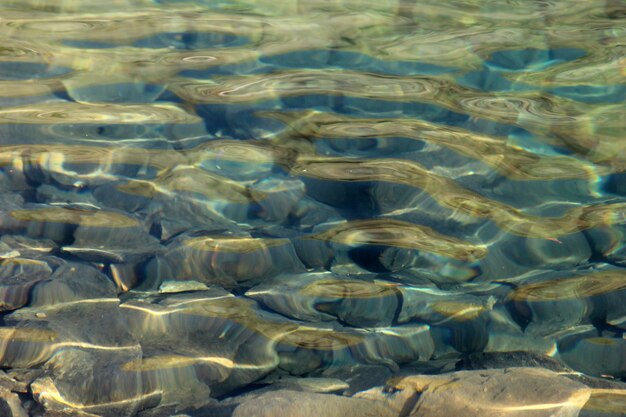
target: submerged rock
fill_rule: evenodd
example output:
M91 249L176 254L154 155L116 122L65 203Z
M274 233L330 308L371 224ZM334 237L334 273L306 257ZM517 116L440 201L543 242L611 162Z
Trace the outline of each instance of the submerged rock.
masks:
M617 417L626 409L626 206L626 163L623 103L623 7L618 0L502 2L457 1L442 2L348 0L0 0L0 417L527 417Z
M144 83L134 79L122 76L110 74L103 75L90 73L86 76L81 74L63 81L65 87L70 97L77 102L82 103L87 103L91 102L100 103L147 103L154 102L165 90L166 86ZM191 120L191 115L187 117Z
M123 365L127 372L141 375L145 384L162 392L167 401L180 401L199 406L211 396L219 396L246 385L266 375L278 366L278 357L275 351L276 340L295 326L285 321L264 319L251 301L234 297L224 290L213 288L208 291L189 292L144 298L133 294L121 307L126 322L144 350L144 355L140 362ZM181 378L188 382L183 386L179 385Z
M410 206L412 202L421 191L411 185L418 185L420 179L415 179L402 173L402 169L398 167L394 163L380 160L374 161L341 159L335 160L330 159L310 160L305 159L295 166L294 172L305 184L307 194L317 200L334 207L349 210L362 216L378 214Z
M3 366L19 368L41 368L45 371L31 384L31 389L36 400L48 410L64 411L67 407L103 416L132 415L137 409L158 404L161 393L153 392L135 375L126 375L121 369L122 364L131 361L138 361L142 356L142 349L130 333L119 312L117 298L70 299L66 298L46 305L21 309L5 317L6 326L2 330L2 348L0 352L0 360Z
M72 408L103 417L111 417L123 415L135 415L139 410L157 406L161 400L161 392L149 390L137 375L130 376L120 371L123 361L133 357L138 360L141 355L139 349L132 355L122 355L118 352L101 352L97 353L76 349L60 351L47 365L53 377L43 377L35 381L31 386L35 399L47 409L61 411Z
M324 371L321 375L337 378L345 381L350 386L341 394L351 396L359 392L378 386L383 386L392 375L392 372L389 367L377 365L360 365L330 368Z
M486 352L507 352L521 350L541 355L553 355L556 350L557 336L551 334L546 336L526 333L524 329L528 322L524 317L519 317L514 310L513 313L507 304L497 303L489 314L489 320L487 325L487 329L489 333L489 341L485 349Z
M457 369L462 370L501 369L515 367L528 367L543 368L555 372L564 372L570 370L560 362L550 357L524 351L512 351L510 352L476 352L468 355L457 363Z
M617 389L593 390L590 398L581 411L578 417L623 417L626 413L626 390L623 385Z
M198 168L184 166L176 167L177 159L174 157L169 160L159 162L169 167L172 163L171 169L164 170L155 178L110 182L97 188L93 193L104 206L132 212L145 219L150 223L154 233L163 240L167 240L179 234L195 229L200 229L222 233L237 230L236 222L246 223L254 213L260 210L254 198L264 198L264 194L260 192L252 193L246 186L219 175L213 174Z
M81 302L91 300L108 300L112 302L116 301L116 290L113 284L108 277L96 269L87 265L76 263L66 263L55 270L48 280L38 283L31 291L31 301L28 307L44 309L57 304L76 302Z
M261 184L272 175L272 170L276 168L276 159L281 159L280 148L274 149L260 142L249 140L245 141L235 140L218 140L207 142L189 152L192 157L203 170L238 181L261 180ZM266 181L271 184L273 180Z
M19 258L15 258L3 259L0 263L0 311L8 311L17 309L25 305L30 300L30 292L33 286L39 282L49 278L52 273L52 269L48 263L42 260Z
M385 387L376 387L349 397L292 390L281 390L259 393L249 393L233 412L233 416L270 417L293 417L317 415L326 417L350 415L354 412L364 416L379 417L419 417L454 416L460 415L482 417L525 416L529 415L577 417L583 407L593 410L602 396L611 395L619 400L624 390L601 390L597 392L580 383L546 369L520 367L515 368L474 371L462 371L439 375L413 375L396 377L389 380ZM591 408L586 406L587 401L595 395L594 403ZM611 409L605 405L604 410Z
M12 392L6 388L0 386L0 415L7 417L28 417L26 410L22 407L22 403L17 393Z
M439 375L416 375L394 378L387 383L387 391L377 388L357 394L356 398L368 399L383 402L398 415L417 417L456 416L481 417L528 416L530 412L534 416L551 416L576 417L591 395L592 390L584 385L553 372L539 368L511 368L505 369L470 371L463 371Z
M129 215L123 226L114 222L101 224L80 224L74 233L74 239L71 245L63 246L63 250L88 261L97 262L111 262L120 263L127 262L136 263L156 254L161 248L158 240L149 234L145 227Z
M398 220L379 218L380 219L360 220L323 224L314 229L314 233L295 240L296 248L300 257L307 266L329 268L335 272L355 273L361 270L378 273L385 272L395 272L413 268L429 270L458 270L457 275L461 275L463 280L467 280L476 275L471 265L485 256L488 252L486 247L441 234L430 227Z
M317 325L299 326L281 338L277 346L277 351L280 357L279 368L293 375L302 375L325 369L339 368L361 364L384 365L393 370L397 370L400 364L429 360L433 354L435 347L428 325L408 325L383 328L374 328L365 330L344 328L335 324L330 323L324 326Z
M559 275L549 274L536 276L519 284L515 290L510 293L507 300L513 312L518 316L519 320L527 323L525 333L533 335L549 335L576 325L606 320L607 314L621 308L624 291L626 290L625 272L619 269L603 269L584 274Z
M366 417L394 417L399 416L396 412L388 408L384 402L380 402L361 399L305 392L300 392L285 390L270 392L245 402L237 407L232 414L233 417L277 417L281 416L298 417L320 416L329 417L343 417L349 415L356 415Z
M276 275L281 272L296 271L303 269L288 239L270 238L255 238L245 234L227 235L200 231L179 236L168 245L165 250L149 267L151 276L149 284L157 286L164 280L193 280L229 288L240 286L248 286Z
M304 186L302 182L286 178L269 178L254 183L251 187L250 192L253 199L259 207L256 216L267 222L281 222L293 215L304 195Z
M268 384L272 390L281 389L286 389L296 391L302 391L322 393L330 393L343 391L350 387L347 383L339 379L334 378L312 377L301 378L281 375L280 374L274 373L260 381L256 384Z
M0 239L0 258L12 258L20 256L25 257L34 257L49 254L57 249L57 245L50 239L32 239L23 235L3 235Z
M377 281L356 280L325 272L312 272L304 274L288 275L282 275L266 281L248 291L245 295L261 302L266 306L277 312L292 318L311 322L332 320L337 319L346 324L358 327L383 327L391 325L395 317L399 304L399 292L394 289L395 284L389 282Z
M559 344L560 355L566 363L574 369L587 375L617 378L626 378L626 339L620 338L598 337L591 337Z
M51 251L56 247L52 241L62 244L62 251L91 262L138 263L156 254L161 248L158 240L150 235L143 224L136 217L117 211L96 210L92 207L88 209L71 206L39 206L31 209L15 210L10 215L24 224L28 235L40 238L38 251L44 250ZM33 252L32 249L16 249L26 252ZM24 247L23 237L19 246Z
M23 210L25 201L23 197L19 194L1 193L0 196L0 230L3 234L21 232L24 230L24 224L21 220L14 217L13 214L16 210Z
M563 236L556 235L551 238L523 237L501 232L494 236L485 236L484 240L490 242L489 246L490 250L488 255L480 261L481 275L479 279L487 281L495 277L499 279L519 276L523 274L540 270L550 271L555 270L571 270L585 264L592 255L590 247L584 235L580 232Z

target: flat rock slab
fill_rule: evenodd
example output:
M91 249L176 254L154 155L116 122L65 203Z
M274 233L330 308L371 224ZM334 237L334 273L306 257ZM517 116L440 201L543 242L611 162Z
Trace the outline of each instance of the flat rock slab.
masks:
M386 387L376 387L351 397L287 390L279 390L266 393L243 402L234 410L233 417L342 417L351 415L369 417L446 417L453 416L476 417L577 417L593 393L592 389L563 375L541 368L508 368L457 372L439 375L414 375L394 378L389 381Z
M372 417L397 417L397 413L387 407L383 402L332 395L284 390L280 390L267 393L245 402L238 406L231 417L344 417L349 416Z
M453 416L476 417L576 417L590 397L592 390L583 384L569 379L557 373L542 368L509 368L473 371L463 371L440 375L414 375L390 380L387 389L390 393L378 392L374 389L358 394L359 398L381 399L387 403L389 409L397 410L398 416L419 417L446 417Z

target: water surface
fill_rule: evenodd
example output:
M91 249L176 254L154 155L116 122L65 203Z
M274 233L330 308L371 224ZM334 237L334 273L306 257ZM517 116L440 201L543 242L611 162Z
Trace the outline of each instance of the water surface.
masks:
M138 0L1 0L0 13L0 362L7 385L0 407L12 416L221 416L266 415L263 401L244 403L259 393L302 392L292 402L320 407L341 400L357 411L373 387L426 389L453 371L480 369L514 366L537 367L574 376L595 391L566 399L569 415L623 415L626 404L626 233L626 5L620 0L499 1L249 0L212 1ZM555 408L553 399L505 405L475 396L487 410L510 413ZM421 416L446 414L444 405L422 406ZM389 406L376 412L406 415ZM467 404L462 387L453 395ZM304 405L293 416L314 412ZM526 370L529 381L543 376ZM514 381L504 385L519 394Z

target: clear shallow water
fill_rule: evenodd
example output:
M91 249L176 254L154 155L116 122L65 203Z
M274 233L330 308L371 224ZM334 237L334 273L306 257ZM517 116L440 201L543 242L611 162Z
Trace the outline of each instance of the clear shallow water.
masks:
M517 381L490 384L485 398L469 394L465 385L450 390L460 403L479 403L478 415L513 415L563 401L570 406L562 415L624 415L626 352L626 162L625 5L619 1L388 1L82 1L0 1L0 365L4 370L1 412L22 415L170 416L179 412L194 416L271 415L271 402L253 399L284 388L301 393L288 401L303 406L287 415L325 415L324 403L338 414L363 407L376 415L455 415L454 400L430 404L422 377L444 378L452 371L518 366L543 368L564 373L596 391L577 397L514 399L504 405L489 394L501 385L521 396ZM390 394L362 394L381 386L425 392L416 412L406 404L395 411Z

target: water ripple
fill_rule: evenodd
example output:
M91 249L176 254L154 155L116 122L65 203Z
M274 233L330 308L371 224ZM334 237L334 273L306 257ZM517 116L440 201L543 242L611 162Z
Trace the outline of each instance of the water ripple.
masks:
M199 121L197 117L189 114L179 107L169 104L139 105L89 104L69 103L52 103L0 109L0 123L37 123L54 124L87 123L132 124L145 123L186 123Z
M276 398L288 391L303 414L310 395L317 408L346 401L369 409L383 400L390 415L426 404L447 381L445 374L455 369L483 369L454 373L454 388L463 391L467 380L490 384L497 378L531 378L506 387L514 405L530 391L549 395L546 383L564 392L532 408L577 414L622 411L625 342L626 187L624 6L618 0L481 2L476 0L308 0L194 0L1 0L0 5L0 331L1 403L15 415L244 415L248 409L266 413L263 390ZM495 371L487 368L533 365L569 374L571 381L545 370ZM493 411L493 390L485 391L479 409ZM435 407L443 414L455 415L453 400Z

